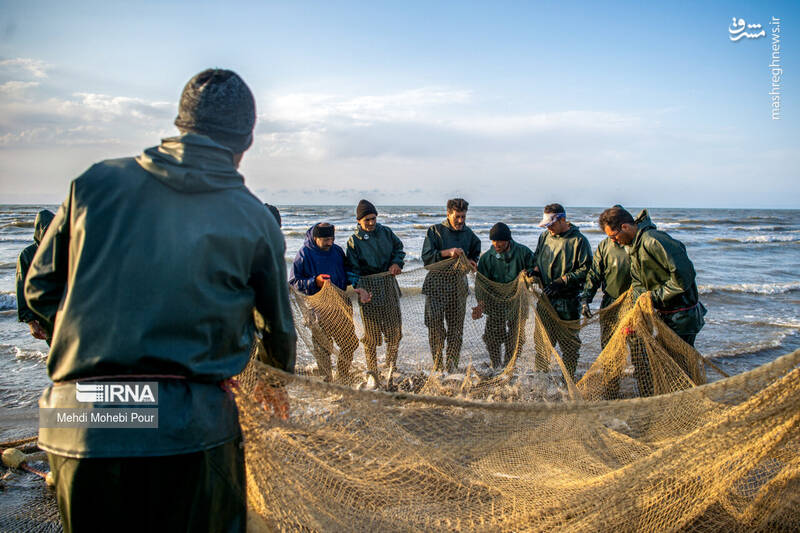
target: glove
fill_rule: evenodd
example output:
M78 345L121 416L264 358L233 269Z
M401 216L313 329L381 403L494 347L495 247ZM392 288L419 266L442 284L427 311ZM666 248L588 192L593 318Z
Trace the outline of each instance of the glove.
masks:
M543 289L544 294L550 298L556 296L565 286L565 282L560 278L558 278Z
M587 319L592 317L592 313L589 306L589 302L588 301L584 301L582 305L581 312L582 315Z
M526 274L528 277L541 279L541 275L539 271L532 268L526 270Z

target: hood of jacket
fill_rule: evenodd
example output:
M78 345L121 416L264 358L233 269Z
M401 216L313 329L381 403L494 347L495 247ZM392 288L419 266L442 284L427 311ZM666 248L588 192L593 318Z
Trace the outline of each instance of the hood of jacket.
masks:
M50 210L41 210L36 217L34 225L34 241L39 244L55 215Z
M564 233L554 235L550 235L551 238L562 239L566 239L577 236L580 232L579 228L571 223L569 223L569 227Z
M143 154L136 158L137 163L150 174L170 188L187 193L200 193L240 187L244 185L244 178L236 169L233 163L234 152L203 135L189 133L164 139L159 146L146 149Z
M319 223L316 223L307 230L303 246L304 248L308 248L314 252L314 254L320 255L324 256L332 254L334 250L335 244L327 251L322 250L317 244L312 234L315 227L319 225Z
M634 221L634 222L638 227L637 233L631 246L631 250L636 250L641 244L644 233L651 230L656 230L657 226L652 222L646 209L643 209L637 216Z

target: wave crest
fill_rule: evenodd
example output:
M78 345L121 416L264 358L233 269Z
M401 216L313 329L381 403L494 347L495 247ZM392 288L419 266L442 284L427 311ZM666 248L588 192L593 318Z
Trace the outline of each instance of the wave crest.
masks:
M800 282L786 282L782 283L745 283L725 285L702 285L698 287L698 291L702 294L709 294L719 292L742 293L767 295L776 294L782 294L794 291L800 290Z
M728 243L753 243L757 244L772 243L783 243L800 242L800 236L796 235L757 235L755 236L739 238L724 237L720 237L712 239L713 242Z
M17 309L17 305L16 294L9 292L0 293L0 310L8 310Z

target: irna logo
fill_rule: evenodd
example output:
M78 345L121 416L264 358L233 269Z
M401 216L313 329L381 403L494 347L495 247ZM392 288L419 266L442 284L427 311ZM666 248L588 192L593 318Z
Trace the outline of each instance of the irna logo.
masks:
M78 402L113 404L157 404L158 392L158 382L134 382L114 383L104 382L102 383L76 383L76 398Z

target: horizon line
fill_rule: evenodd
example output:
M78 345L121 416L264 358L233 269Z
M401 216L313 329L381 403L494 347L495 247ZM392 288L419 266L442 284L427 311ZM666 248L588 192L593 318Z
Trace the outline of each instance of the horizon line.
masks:
M673 206L647 206L635 204L628 204L635 209L691 209L724 210L730 209L743 210L762 210L767 209L785 211L798 211L800 207L777 207L765 206L743 207L732 206L724 207ZM275 207L332 207L336 208L343 207L354 207L353 204L336 203L324 204L289 203L274 203ZM536 208L541 209L547 204L537 205L506 205L496 204L486 205L470 204L470 208ZM48 206L59 206L61 203L37 202L32 203L27 202L23 203L0 203L0 206L18 206L25 207ZM445 209L446 205L434 204L389 204L379 203L380 206L396 208L397 207L432 207ZM604 209L612 206L565 205L565 208L578 209Z

